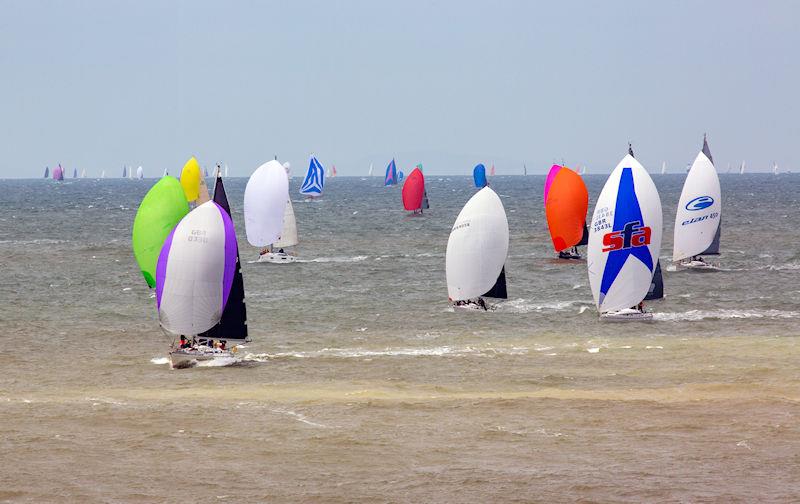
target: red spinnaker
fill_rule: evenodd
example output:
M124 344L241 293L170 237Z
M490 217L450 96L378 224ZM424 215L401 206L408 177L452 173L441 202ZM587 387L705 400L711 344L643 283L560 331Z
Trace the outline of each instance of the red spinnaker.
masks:
M405 210L409 211L413 211L421 209L424 192L424 174L416 167L405 180L402 190L402 199Z

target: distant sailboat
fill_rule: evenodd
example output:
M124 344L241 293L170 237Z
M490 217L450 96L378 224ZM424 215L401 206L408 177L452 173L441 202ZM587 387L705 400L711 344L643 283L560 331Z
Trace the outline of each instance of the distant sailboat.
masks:
M398 180L398 176L395 162L394 157L388 165L386 169L385 179L384 182L384 186L392 186L397 185Z
M229 176L229 172L227 162L224 166L224 176L227 178Z
M124 164L122 174L122 178L127 178L127 168Z
M287 205L289 204L288 179L284 168L278 161L272 160L262 165L252 173L246 185L244 197L244 212L247 241L252 245L260 248L259 262L285 263L294 261L294 257L287 254L283 251L274 251L274 244L279 242L283 231Z
M745 170L745 161L742 161L739 169L739 173L740 175L744 174Z
M588 230L586 224L586 220L588 208L588 192L585 184L579 174L565 166L553 165L546 179L544 189L544 201L545 211L552 242L559 259L581 259L577 247L588 243Z
M336 177L337 175L337 171L335 165L332 165L332 177Z
M45 179L49 178L50 173L49 168L50 167L46 167L45 171L44 172L44 177Z
M666 173L666 165L665 161L662 161L662 165L660 174L663 175Z
M502 203L497 194L489 187L485 187L470 198L457 217L451 231L446 248L446 275L449 299L457 309L490 309L482 297L507 299L507 292L504 266L507 258L509 242L509 233L507 217Z
M141 165L137 167L136 178L140 180L143 179L143 169Z
M404 172L401 170L400 169L397 173L397 178L398 182L403 180L405 175L404 176Z
M168 169L166 168L165 167L162 177L164 177L168 176Z
M52 176L54 180L59 181L63 181L64 179L64 171L60 164L60 162L57 167L53 170Z
M373 163L370 163L370 166L368 171L368 175L370 178L373 174Z
M585 175L586 171L586 169L585 165L581 165L578 172L581 176Z
M86 178L86 169L82 169L81 176L81 178Z
M76 179L78 176L78 172L76 166L73 170L73 177L71 178Z
M490 176L495 176L495 167L493 163L490 170Z
M777 162L774 162L773 165L773 169L772 171L774 175L778 175L779 171L778 170L778 166Z
M208 172L207 167L203 167L203 176L206 178L210 177Z
M321 197L324 190L325 170L313 154L310 158L308 171L302 184L299 190L300 194L307 196L309 198L314 198Z
M473 178L474 184L476 188L482 188L488 186L488 181L486 175L486 170L484 164L479 164L474 167L473 172Z
M105 170L103 170L102 169L100 178L103 179L105 178Z
M721 227L721 190L718 176L713 164L713 159L706 138L704 137L702 149L693 163L684 183L678 205L674 230L673 262L679 262L679 266L686 268L707 270L716 268L704 261L701 256L706 255L719 255Z
M523 166L523 175L526 176L527 174L527 168L525 164Z
M422 172L417 166L410 174L404 183L402 189L402 201L405 210L413 212L413 214L423 214L423 205L425 197L425 180Z
M635 308L648 294L658 262L662 232L662 215L660 199L656 187L645 169L633 156L630 146L629 151L609 176L598 198L591 222L588 249L587 266L592 293L601 319L615 321L652 319L652 314Z

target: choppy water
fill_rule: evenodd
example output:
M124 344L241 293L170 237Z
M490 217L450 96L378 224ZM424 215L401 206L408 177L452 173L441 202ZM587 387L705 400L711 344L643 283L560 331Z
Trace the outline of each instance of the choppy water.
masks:
M492 183L506 206L512 235L507 270L510 299L494 313L454 313L448 309L443 257L451 224L474 190L468 177L427 177L432 209L422 217L407 217L401 209L399 188L385 189L378 177L329 179L322 202L295 201L304 262L287 266L248 264L257 251L245 243L241 210L244 178L226 181L240 239L251 337L244 366L169 371L165 358L169 340L158 329L153 299L136 267L129 244L134 211L153 180L0 181L0 296L3 351L0 355L0 501L27 502L564 502L576 501L783 502L800 499L800 382L798 343L800 316L799 175L723 175L722 272L703 274L665 270L666 299L648 305L657 315L652 324L600 324L594 311L584 263L566 264L553 261L542 209L542 176L493 178ZM672 224L683 175L654 176L664 207L663 261L671 255ZM606 176L588 175L591 209Z

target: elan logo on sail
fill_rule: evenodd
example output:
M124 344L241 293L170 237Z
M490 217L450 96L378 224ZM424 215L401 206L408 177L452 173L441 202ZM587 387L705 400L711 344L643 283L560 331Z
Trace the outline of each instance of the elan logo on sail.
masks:
M714 199L709 196L701 196L693 199L686 204L685 208L689 211L697 211L702 210L709 207L714 204Z
M638 247L650 245L651 235L651 228L646 226L642 226L641 221L627 222L622 230L608 233L603 236L603 243L604 247L601 252L608 252Z

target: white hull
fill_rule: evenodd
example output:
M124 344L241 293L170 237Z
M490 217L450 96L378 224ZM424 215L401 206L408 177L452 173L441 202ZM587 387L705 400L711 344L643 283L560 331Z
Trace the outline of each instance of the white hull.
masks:
M603 313L599 316L601 321L612 322L643 321L652 321L653 313L643 312L629 308L620 310Z
M260 255L260 256L257 262L262 263L262 262L266 263L287 264L295 262L297 259L295 256L284 253L277 253L273 252Z
M171 369L183 369L193 367L202 362L219 361L223 360L232 362L234 359L234 354L229 351L194 350L190 349L181 349L172 351L169 355Z
M686 261L678 263L678 265L681 269L685 269L697 271L717 271L720 269L715 265L701 261Z

